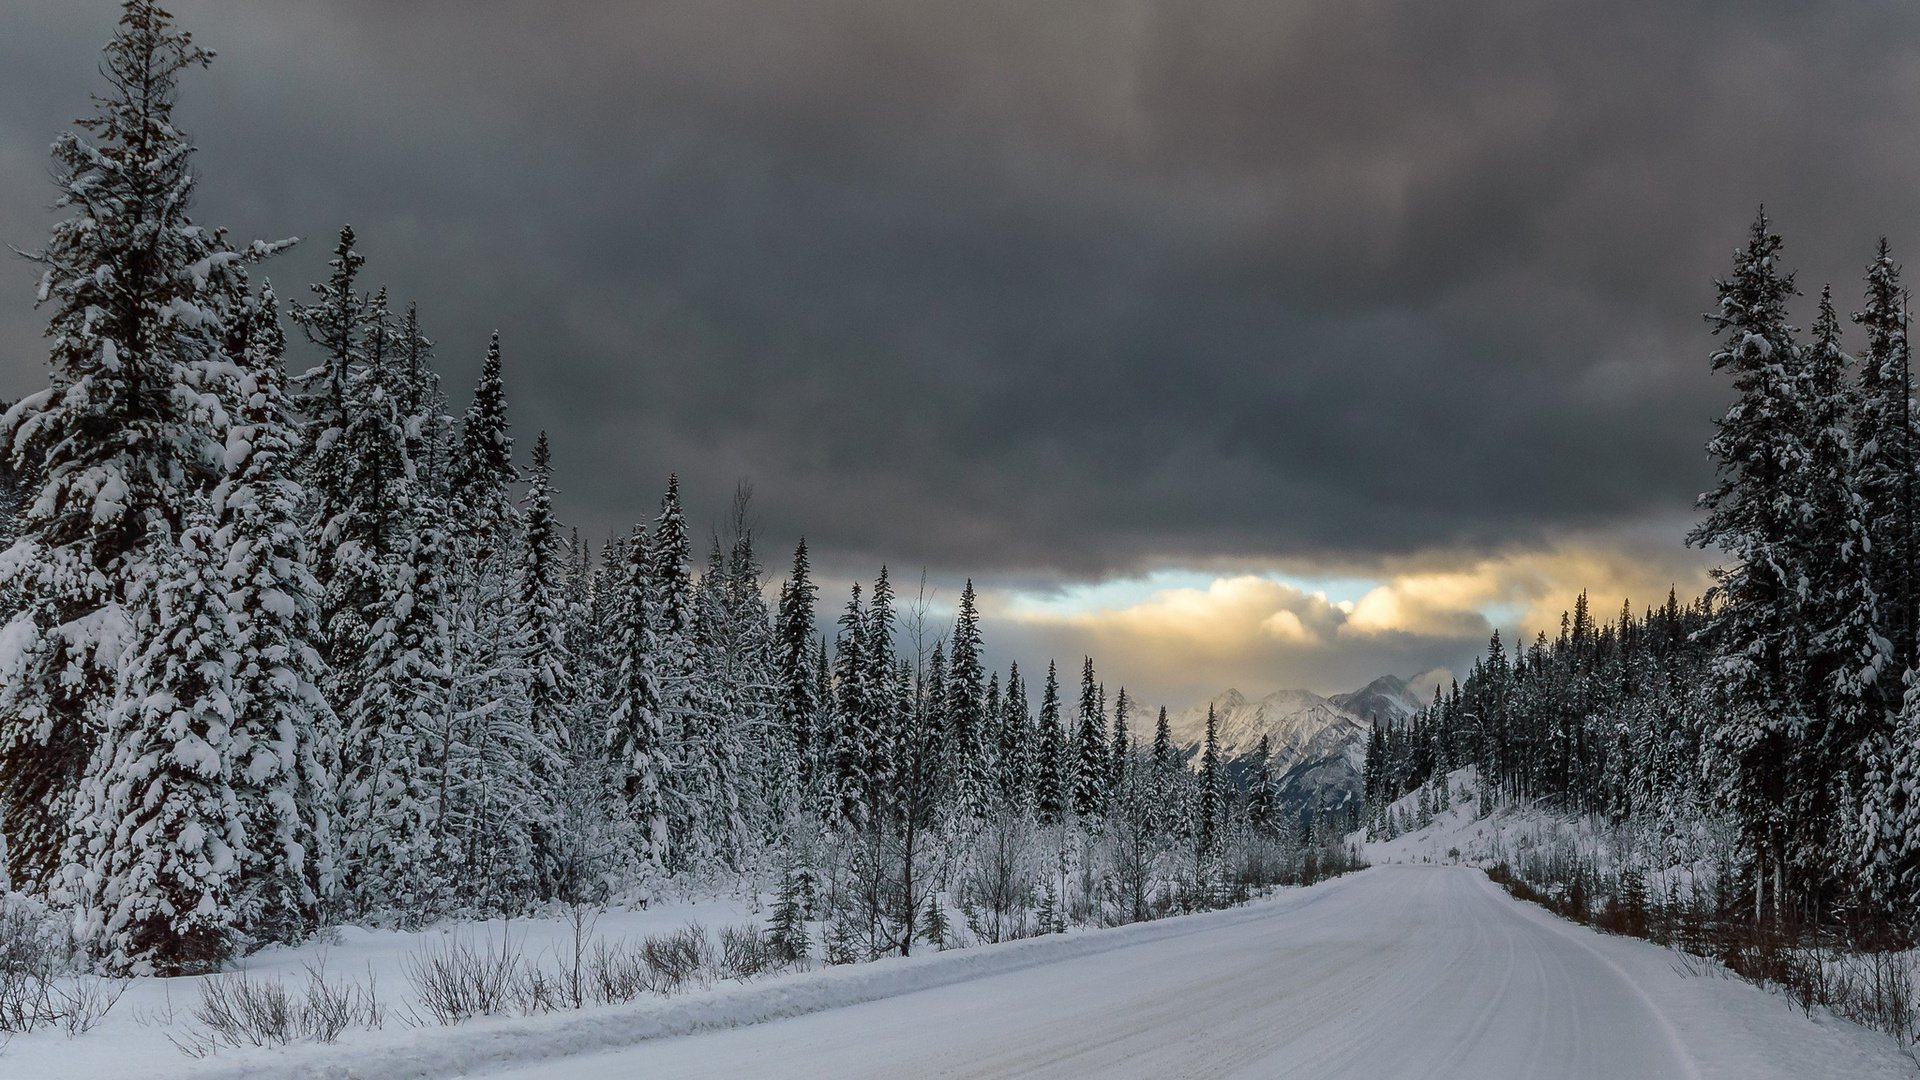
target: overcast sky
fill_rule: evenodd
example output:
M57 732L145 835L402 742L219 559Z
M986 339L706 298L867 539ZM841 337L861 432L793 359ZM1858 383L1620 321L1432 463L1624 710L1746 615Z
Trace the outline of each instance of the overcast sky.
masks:
M906 579L925 569L945 603L969 573L986 593L995 656L1073 666L1090 649L1110 677L1176 703L1221 687L1346 689L1382 672L1460 665L1495 625L1532 631L1588 586L1602 611L1702 586L1704 559L1679 543L1709 469L1701 447L1728 391L1706 373L1711 286L1760 202L1776 217L1809 296L1827 279L1848 299L1880 234L1902 255L1920 243L1920 5L1660 4L901 0L545 0L176 0L171 8L220 59L185 84L181 119L201 144L199 219L247 237L306 238L265 270L285 298L321 275L333 232L352 222L372 280L417 300L460 408L491 330L503 333L512 416L522 451L550 430L568 518L595 538L653 512L667 472L680 472L696 522L717 522L737 479L751 478L763 550L776 568L802 532L834 587L885 562ZM31 249L51 223L48 142L84 108L116 9L104 0L0 0L0 241ZM0 396L17 396L45 378L30 266L0 272Z

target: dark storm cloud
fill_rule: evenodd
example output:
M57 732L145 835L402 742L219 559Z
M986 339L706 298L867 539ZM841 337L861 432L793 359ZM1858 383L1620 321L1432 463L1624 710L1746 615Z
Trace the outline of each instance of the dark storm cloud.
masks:
M1920 175L1920 13L1906 6L1162 2L928 3L316 2L180 0L177 13L222 58L187 86L183 119L202 141L202 216L250 235L309 238L269 271L284 296L320 274L332 230L351 219L376 277L419 299L459 401L490 329L504 332L517 431L552 428L570 516L598 532L650 511L666 471L681 472L702 513L715 515L737 477L753 477L762 528L782 540L805 530L829 566L863 571L879 561L1026 581L1237 558L1356 563L1436 549L1476 549L1684 513L1707 476L1700 448L1724 391L1706 377L1700 312L1757 202L1773 209L1811 286L1834 276L1845 296L1879 232L1911 248ZM111 7L58 1L13 11L0 44L0 231L18 247L45 235L46 143L82 106ZM0 395L39 379L39 327L25 270L0 303Z

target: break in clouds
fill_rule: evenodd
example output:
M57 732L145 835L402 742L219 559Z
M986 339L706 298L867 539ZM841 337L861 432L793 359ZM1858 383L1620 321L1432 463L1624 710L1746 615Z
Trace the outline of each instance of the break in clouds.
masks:
M1411 614L1388 635L1326 632L1279 597L1238 640L1220 680L1340 686L1373 671L1458 663L1503 613L1559 609L1583 586L1611 611L1616 587L1698 586L1701 563L1678 540L1710 470L1699 443L1727 393L1708 379L1703 311L1755 204L1769 205L1809 292L1830 277L1847 303L1879 231L1915 220L1918 13L1877 5L1838 18L1792 5L1718 4L1600 11L1545 4L938 3L218 3L181 0L176 11L222 59L188 89L182 116L201 144L200 218L251 236L308 238L266 270L285 295L320 277L332 231L352 221L375 278L420 301L452 388L470 386L490 328L503 332L517 433L551 430L565 516L596 537L652 513L666 472L681 473L697 520L717 523L737 479L750 478L770 551L805 532L823 569L846 577L924 565L949 600L970 573L1013 608L1062 585L1174 567L1398 579L1531 561L1582 572L1464 594L1445 618ZM95 87L93 57L114 15L108 4L17 4L0 39L0 240L33 248L51 220L46 143ZM30 267L19 264L0 293L0 397L38 386L44 353ZM1110 619L1012 619L1042 649L1182 654L1122 613ZM1258 631L1286 612L1311 636ZM1620 563L1630 552L1642 578L1580 569ZM1843 157L1858 168L1791 168Z

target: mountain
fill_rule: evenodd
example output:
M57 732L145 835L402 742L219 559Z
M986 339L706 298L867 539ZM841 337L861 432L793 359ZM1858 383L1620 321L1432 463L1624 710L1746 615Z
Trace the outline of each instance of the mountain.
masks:
M1176 745L1192 748L1196 754L1204 741L1209 706L1216 710L1218 739L1223 760L1236 761L1254 752L1263 733L1270 738L1273 767L1279 771L1307 757L1335 749L1351 739L1365 740L1367 730L1361 717L1328 699L1304 690L1283 690L1253 701L1232 688L1214 698L1169 717L1170 732Z
M1235 783L1242 782L1263 733L1270 739L1270 768L1276 778L1281 804L1294 813L1340 811L1360 800L1367 737L1372 724L1405 721L1425 705L1434 687L1451 679L1450 673L1438 670L1403 679L1387 674L1354 691L1325 697L1303 690L1283 690L1253 701L1234 688L1169 717L1170 735L1191 761L1197 759L1203 747L1208 707L1214 708L1222 762Z

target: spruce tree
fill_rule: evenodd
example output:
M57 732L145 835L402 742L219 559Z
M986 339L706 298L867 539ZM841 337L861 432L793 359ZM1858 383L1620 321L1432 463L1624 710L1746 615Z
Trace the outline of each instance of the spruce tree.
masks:
M1271 744L1269 735L1263 732L1248 773L1248 790L1247 807L1248 823L1256 835L1269 836L1278 828L1278 809L1271 767Z
M9 557L0 561L0 595L8 596L12 617L0 635L10 643L0 670L0 820L6 821L11 875L17 885L50 885L95 737L107 724L123 662L147 652L136 618L177 561L174 548L189 505L218 479L233 367L226 353L234 278L241 265L276 249L260 243L240 252L187 216L193 194L192 144L173 119L179 76L212 59L151 0L129 0L100 67L109 86L79 130L62 134L53 147L59 206L72 211L32 259L44 268L37 299L50 308L50 386L17 402L0 422L13 469L35 483Z
M855 582L847 605L839 621L840 632L836 640L835 701L835 737L832 745L834 817L841 822L858 823L864 821L864 811L871 788L868 772L873 755L871 749L872 734L867 727L872 715L869 698L872 694L866 644L868 625L861 599L861 586Z
M990 778L985 769L985 741L984 674L981 659L982 644L976 594L970 579L964 585L953 630L942 705L947 724L948 771L956 787L955 800L956 810L967 820L979 820L986 815Z
M532 472L524 509L525 525L519 572L518 626L528 678L529 719L537 755L526 763L536 779L536 791L550 790L565 764L575 705L574 663L566 633L569 623L564 544L552 507L552 460L545 431L536 437Z
M780 722L790 738L798 782L803 793L815 789L816 722L820 707L814 666L816 586L812 583L806 542L803 538L795 548L792 569L780 592L775 643L777 674L780 691Z
M999 724L1000 742L997 758L998 762L999 795L1003 806L1024 808L1029 805L1036 767L1032 719L1029 712L1026 688L1017 662L1010 665L1002 707L1002 716Z
M1130 702L1123 686L1117 696L1113 712L1114 720L1112 743L1111 763L1108 781L1109 792L1118 792L1124 782L1130 748L1127 721L1130 709Z
M228 434L226 458L234 473L215 498L223 517L217 540L236 629L233 689L236 712L233 783L246 839L246 859L235 914L238 927L258 941L297 941L318 924L322 903L337 882L331 823L332 778L328 767L337 754L338 723L321 690L326 678L319 650L318 585L309 569L302 517L305 493L297 479L297 430L284 394L283 342L275 296L268 286L246 320L248 344L242 355L237 412Z
M320 528L328 554L319 561L333 576L324 583L331 619L325 630L333 676L332 693L342 724L336 833L353 911L396 911L414 919L435 912L447 901L431 734L442 726L447 689L447 552L440 510L423 497L409 453L407 370L383 290L368 302L361 347L364 363L348 372L348 420L338 437L347 493Z
M607 748L629 819L634 826L641 860L656 871L664 869L670 859L665 777L670 764L666 750L660 698L654 666L657 652L649 611L652 577L645 547L640 541L641 528L636 527L634 542L627 545L614 626L616 668L607 726Z
M1095 816L1103 808L1108 788L1107 782L1111 768L1110 751L1106 741L1104 716L1099 701L1099 689L1095 679L1093 662L1090 657L1084 661L1077 727L1073 742L1074 763L1072 793L1072 804L1076 814L1084 818Z
M1723 644L1718 669L1730 698L1728 709L1709 735L1723 803L1740 822L1754 856L1756 881L1770 868L1777 880L1787 841L1783 807L1788 779L1783 765L1796 750L1794 734L1803 724L1793 716L1804 699L1796 679L1807 646L1799 617L1799 474L1807 453L1802 439L1800 350L1787 319L1786 302L1794 293L1793 277L1779 266L1781 242L1762 213L1756 218L1746 247L1736 254L1733 276L1718 281L1719 305L1708 321L1724 343L1712 356L1712 369L1732 375L1737 400L1720 420L1708 448L1717 465L1719 481L1700 501L1707 515L1687 538L1695 545L1719 547L1731 561L1715 570L1716 635Z
M229 779L235 774L235 696L230 664L237 645L210 501L200 496L185 530L136 616L142 648L125 670L125 693L112 710L81 787L68 859L80 872L75 883L81 906L80 929L107 971L124 975L176 975L215 971L236 949L233 915L244 866L250 861L241 807Z
M1073 799L1070 762L1063 735L1057 669L1050 659L1042 696L1036 741L1035 808L1039 820L1045 824L1054 824L1062 820Z
M1917 556L1916 529L1915 446L1916 435L1907 323L1907 296L1884 236L1867 273L1864 307L1852 317L1867 332L1852 420L1856 481L1859 494L1872 509L1872 565L1876 592L1882 599L1896 668L1900 673L1920 665L1916 624L1920 619L1920 585L1913 567ZM1885 699L1890 707L1898 707L1897 689Z
M1202 864L1218 854L1221 810L1221 784L1216 712L1210 703L1207 718L1205 739L1200 765L1198 798L1196 805L1196 831L1198 856Z

